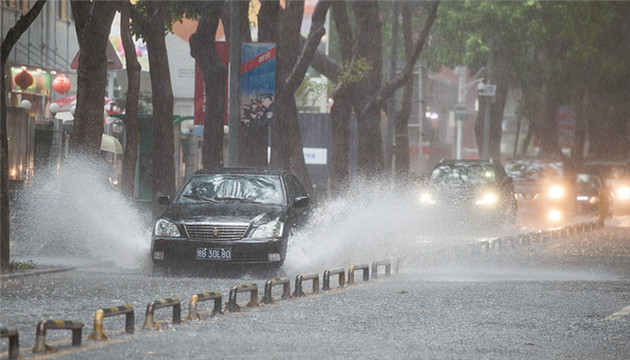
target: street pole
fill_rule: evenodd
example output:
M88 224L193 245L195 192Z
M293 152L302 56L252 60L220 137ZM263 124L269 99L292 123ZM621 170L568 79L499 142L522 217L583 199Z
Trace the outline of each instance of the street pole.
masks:
M490 112L490 108L492 104L492 97L486 97L484 104L484 113L483 144L482 159L487 160L490 156L489 146L490 130L490 118L491 114ZM491 53L489 56L486 70L487 84L492 84L492 72L493 58Z
M421 173L425 171L423 157L423 139L424 125L426 116L427 108L427 82L428 78L427 73L427 64L425 60L421 59L420 74L420 108L418 140L419 150L419 169Z
M459 67L455 69L458 76L458 90L457 103L460 104L463 102L464 95L463 97L464 84L465 80L463 74L464 76L464 68ZM456 159L462 159L462 120L458 118L456 119L457 125L456 152Z
M229 130L228 139L228 167L238 167L238 131L240 108L240 91L241 49L239 27L239 10L238 12L239 1L230 1L230 21L229 52L229 100L228 123Z

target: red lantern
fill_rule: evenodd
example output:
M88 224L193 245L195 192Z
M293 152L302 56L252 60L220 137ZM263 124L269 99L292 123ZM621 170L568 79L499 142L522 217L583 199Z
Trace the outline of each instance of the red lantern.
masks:
M25 69L22 70L22 71L15 76L14 80L15 84L19 86L22 90L24 90L30 86L32 85L34 80L32 75Z
M53 80L52 85L53 89L59 93L64 94L69 91L71 87L71 83L69 79L63 74L60 74Z

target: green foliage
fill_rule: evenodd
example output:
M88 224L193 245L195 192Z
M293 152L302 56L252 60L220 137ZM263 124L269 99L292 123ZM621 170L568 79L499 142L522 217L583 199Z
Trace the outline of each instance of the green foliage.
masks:
M296 100L303 106L314 106L316 101L322 96L327 96L329 91L333 85L328 82L322 83L320 81L316 81L312 79L307 75L303 80L296 92L295 95ZM309 99L311 100L309 105Z
M212 5L208 2L198 1L170 1L170 6L168 15L165 20L165 31L164 35L166 35L173 32L172 28L173 22L182 22L183 18L192 19L198 19L198 17ZM149 9L156 5L153 4L161 1L139 0L134 5L138 11L146 16L149 16ZM140 38L144 38L143 32L140 26L137 22L131 22L131 26L132 34Z
M33 260L28 260L23 262L19 261L11 261L9 264L8 270L15 271L19 271L24 270L33 269L37 267Z
M357 56L352 64L348 62L344 62L344 71L338 76L337 81L338 83L349 84L353 84L358 83L363 80L365 74L373 69L373 65L364 57Z

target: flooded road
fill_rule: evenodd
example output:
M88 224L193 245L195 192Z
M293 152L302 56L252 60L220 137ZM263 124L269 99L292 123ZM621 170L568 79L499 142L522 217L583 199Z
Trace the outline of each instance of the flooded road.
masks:
M399 274L365 282L357 271L357 284L339 288L333 276L331 291L285 301L280 300L281 286L274 288L275 304L245 307L250 294L240 294L237 300L243 311L210 317L213 301L199 302L200 321L172 325L172 309L155 310L155 320L163 325L161 330L142 330L147 303L176 296L181 301L181 317L186 318L190 296L201 292L220 291L225 305L231 287L255 282L262 298L264 284L273 274L257 275L253 273L226 277L183 276L156 277L145 268L100 267L96 264L78 263L73 271L2 280L0 318L3 325L19 327L22 358L41 358L30 351L35 342L35 325L40 319L78 320L84 323L82 347L70 347L70 331L48 331L47 340L56 350L48 356L71 359L108 358L200 359L215 356L223 358L438 358L622 358L630 351L630 345L625 340L630 332L630 318L621 311L630 304L630 232L628 219L619 219L603 229L536 244L495 252L453 255L440 261L401 262ZM111 339L105 342L88 341L96 309L129 304L135 308L135 334L125 334L123 316L104 319L104 331ZM1 356L7 357L8 344L3 340ZM284 272L291 281L292 292L296 273ZM305 292L310 293L310 283L305 283Z

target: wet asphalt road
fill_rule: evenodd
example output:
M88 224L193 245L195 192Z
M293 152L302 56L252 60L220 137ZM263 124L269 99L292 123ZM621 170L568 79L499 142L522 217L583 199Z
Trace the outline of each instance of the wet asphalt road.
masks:
M182 317L187 316L189 296L204 291L221 291L225 302L231 286L253 282L258 284L261 297L264 283L272 275L210 278L202 277L155 277L142 269L110 269L82 264L73 271L3 280L0 289L0 324L19 327L22 358L99 359L197 359L220 358L293 359L408 358L457 359L466 358L503 359L560 358L583 359L627 359L630 353L630 317L617 313L630 305L630 228L625 220L601 230L525 247L481 254L453 253L448 256L423 258L412 253L401 262L400 274L364 283L357 272L358 284L341 289L254 308L245 307L249 295L239 294L240 313L229 313L210 318L211 302L200 303L201 321L169 326L171 309L156 309L156 321L163 324L161 330L141 330L148 302L176 296L182 301ZM36 357L29 351L35 342L35 324L44 318L84 321L83 346L70 348L70 331L48 331L48 342L56 348L54 353ZM135 335L124 335L124 317L104 319L104 329L110 340L97 343L88 339L96 308L132 304L136 310ZM7 358L8 341L2 339L0 359ZM291 280L292 290L295 274L286 274ZM304 290L311 292L308 282Z

